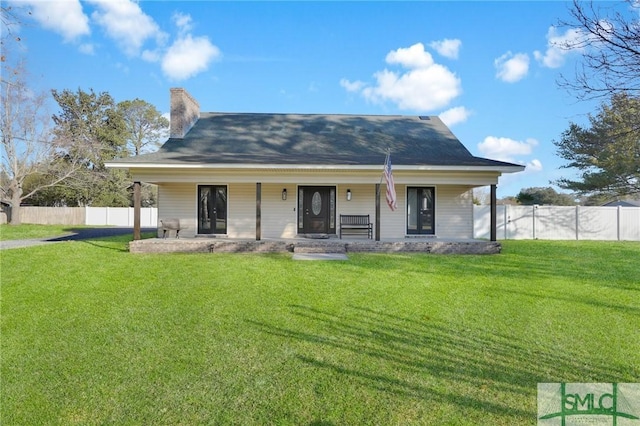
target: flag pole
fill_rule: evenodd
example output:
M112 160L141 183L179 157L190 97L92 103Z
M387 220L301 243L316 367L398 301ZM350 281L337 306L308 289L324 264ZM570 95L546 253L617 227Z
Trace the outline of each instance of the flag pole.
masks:
M384 175L384 170L385 170L388 163L388 160L390 156L390 148L387 148L387 153L385 159L384 166L383 164L383 169L378 186L378 190L377 194L379 197L380 193L380 190L382 182Z
M389 157L390 153L390 148L388 148L386 158L385 156L385 161L382 172L380 176L380 181L376 186L375 209L375 240L380 241L381 224L380 209L380 198L381 188L382 182Z

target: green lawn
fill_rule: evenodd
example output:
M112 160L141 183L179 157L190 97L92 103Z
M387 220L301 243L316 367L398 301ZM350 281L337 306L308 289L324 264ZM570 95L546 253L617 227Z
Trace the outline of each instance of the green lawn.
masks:
M134 255L127 253L125 237L1 251L1 424L151 424L406 425L412 424L533 425L536 421L536 387L538 382L640 382L640 243L507 241L500 256L467 256L350 254L348 261L316 262L292 261L289 255L211 254L172 254Z
M54 237L60 236L69 233L72 228L78 228L81 226L57 225L47 225L23 224L16 226L4 224L0 226L0 241L14 240L19 239L32 239Z

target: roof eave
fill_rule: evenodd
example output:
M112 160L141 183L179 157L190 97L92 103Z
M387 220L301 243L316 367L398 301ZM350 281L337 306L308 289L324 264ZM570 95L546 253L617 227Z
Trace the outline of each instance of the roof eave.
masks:
M235 164L187 163L141 163L119 162L109 162L104 164L109 168L132 169L206 169L219 170L226 169L230 170L269 169L292 170L327 170L382 171L385 166L380 164L370 165L349 165L327 164L280 164L276 163L266 164L259 164L239 163ZM487 172L512 173L520 172L524 170L526 166L506 165L393 165L393 171L452 171L456 172L465 171L476 172L480 171Z

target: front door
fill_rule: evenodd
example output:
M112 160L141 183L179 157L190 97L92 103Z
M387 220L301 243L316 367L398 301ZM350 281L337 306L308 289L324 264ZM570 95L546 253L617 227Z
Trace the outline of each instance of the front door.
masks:
M198 188L198 234L227 234L227 187L216 185L200 185Z
M298 225L299 233L306 234L328 234L335 233L335 187L312 187L299 187L298 202L298 210L299 214Z
M435 234L435 199L434 194L435 192L433 187L407 187L407 234Z

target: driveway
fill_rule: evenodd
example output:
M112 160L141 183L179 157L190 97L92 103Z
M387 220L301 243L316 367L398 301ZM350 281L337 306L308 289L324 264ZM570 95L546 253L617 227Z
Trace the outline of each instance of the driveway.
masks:
M0 250L15 248L29 247L31 246L48 244L66 241L75 241L93 239L112 236L125 235L133 235L133 228L108 227L103 228L82 228L74 229L69 233L61 236L51 237L40 239L12 240L4 241L0 241ZM157 228L142 228L141 232L155 232Z

